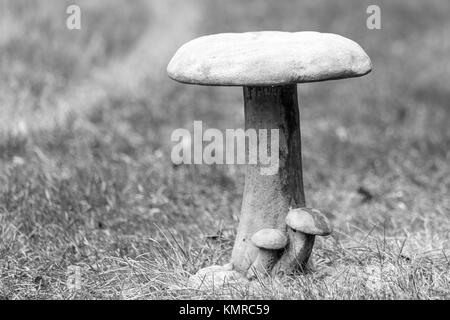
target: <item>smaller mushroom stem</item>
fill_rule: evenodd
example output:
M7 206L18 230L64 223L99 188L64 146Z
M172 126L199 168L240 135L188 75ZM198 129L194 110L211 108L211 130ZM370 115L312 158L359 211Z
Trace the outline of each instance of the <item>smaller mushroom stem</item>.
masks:
M258 276L264 277L270 274L270 272L277 258L277 252L274 250L261 249L260 247L257 257L249 269L247 273L247 278L250 279L256 278Z
M298 269L304 270L307 264L313 248L315 240L315 236L303 233L289 228L288 233L289 242L287 247L284 253L273 269L272 271L273 275L281 275L290 273Z

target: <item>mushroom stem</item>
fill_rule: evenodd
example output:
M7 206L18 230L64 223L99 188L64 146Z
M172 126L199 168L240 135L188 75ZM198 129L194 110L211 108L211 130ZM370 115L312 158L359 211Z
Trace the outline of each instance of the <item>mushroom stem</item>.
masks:
M244 87L245 113L245 121L246 129L256 129L257 133L261 133L260 129L267 129L267 135L273 129L279 129L279 156L278 170L272 175L263 175L261 169L268 166L261 163L261 146L258 145L259 154L257 164L248 164L246 173L244 193L239 224L235 243L232 254L232 263L236 270L246 273L257 258L259 249L252 244L250 240L251 236L257 231L264 228L271 228L286 230L285 219L290 207L305 207L302 172L300 122L297 94L297 88L296 84L280 86ZM267 140L267 154L278 151L272 149L270 136ZM249 153L249 146L246 142L247 154ZM258 136L258 144L261 142Z
M307 264L313 248L315 240L315 235L311 235L300 232L289 228L288 234L289 242L285 252L278 262L276 264L272 271L273 275L281 275L290 273L297 269L304 270Z
M250 279L254 278L257 276L261 276L263 277L270 274L271 269L274 265L276 261L277 255L277 250L259 249L260 250L255 261L253 263L247 273L247 278Z

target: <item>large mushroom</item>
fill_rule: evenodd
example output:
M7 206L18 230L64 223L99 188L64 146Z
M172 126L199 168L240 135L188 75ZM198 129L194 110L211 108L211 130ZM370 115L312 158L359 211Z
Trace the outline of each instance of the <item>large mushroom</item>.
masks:
M290 208L300 208L306 206L303 186L300 125L296 83L304 83L364 76L370 72L372 67L370 59L361 47L353 41L339 35L314 32L298 32L294 33L266 31L264 32L234 33L219 34L201 37L185 44L176 53L168 65L168 73L171 78L182 83L213 86L240 86L244 87L245 123L246 129L279 129L279 168L274 174L268 175L262 171L265 165L259 161L256 165L247 165L244 193L239 224L231 259L234 269L243 274L247 273L259 254L259 248L253 245L251 238L257 231L267 228L286 230L285 218ZM273 152L271 145L271 139L267 139L265 147Z

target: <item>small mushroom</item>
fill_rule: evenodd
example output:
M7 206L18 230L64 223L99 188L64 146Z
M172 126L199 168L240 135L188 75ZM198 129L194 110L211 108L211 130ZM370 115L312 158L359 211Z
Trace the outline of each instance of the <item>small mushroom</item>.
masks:
M329 236L332 232L332 225L324 213L317 209L305 208L291 209L285 219L288 230L289 243L285 253L274 268L273 273L277 275L287 273L298 268L302 270L305 268L310 256L315 240L315 236Z
M287 239L283 232L277 229L266 228L260 230L253 235L251 239L253 243L259 250L258 254L254 262L247 273L247 277L250 279L256 277L257 275L264 276L269 274L271 269L275 263L278 256L279 250L285 248L287 243Z

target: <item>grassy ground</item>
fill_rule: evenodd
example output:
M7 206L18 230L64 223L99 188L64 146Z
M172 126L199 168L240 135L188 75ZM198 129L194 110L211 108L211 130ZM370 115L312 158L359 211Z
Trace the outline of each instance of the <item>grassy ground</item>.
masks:
M382 14L382 30L369 30L365 27L366 1L220 1L76 1L83 9L83 30L69 32L65 27L67 1L0 0L0 299L114 298L141 299L197 298L356 299L398 298L407 299L450 298L450 90L450 64L445 63L450 51L450 3L445 0L424 1L416 0L378 1ZM268 282L252 287L227 287L208 292L186 288L187 277L202 267L228 261L238 220L243 184L242 166L172 166L169 160L171 131L180 127L191 128L193 120L203 120L206 127L238 128L243 126L242 91L235 88L206 88L176 84L165 77L165 66L175 49L187 40L208 33L250 30L313 30L339 33L359 42L371 56L375 69L372 75L359 79L299 86L307 204L334 212L335 235L317 241L313 257L313 272L286 279L284 286ZM82 287L71 291L66 284L69 267L81 267Z

